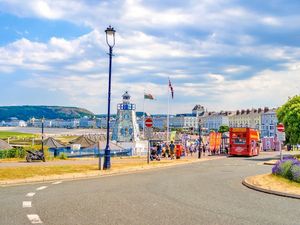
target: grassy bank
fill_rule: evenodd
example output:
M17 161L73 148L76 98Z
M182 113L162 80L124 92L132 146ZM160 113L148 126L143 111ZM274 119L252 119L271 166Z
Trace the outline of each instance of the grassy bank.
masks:
M252 184L254 186L269 190L285 193L300 195L300 184L296 182L291 181L287 179L276 175L270 174L261 174L263 175L259 175L246 178L248 183Z
M23 179L28 178L32 178L38 176L45 176L58 175L74 173L83 173L94 172L98 171L98 164L81 165L76 164L70 165L40 166L13 167L0 168L0 181L7 180ZM111 171L117 170L146 167L148 166L146 162L136 161L138 162L130 162L128 161L124 162L113 163ZM169 161L159 161L151 162L150 166L155 167L164 164L175 164L176 161L167 160Z
M0 139L15 138L30 138L37 137L37 135L29 133L14 132L6 131L0 131Z

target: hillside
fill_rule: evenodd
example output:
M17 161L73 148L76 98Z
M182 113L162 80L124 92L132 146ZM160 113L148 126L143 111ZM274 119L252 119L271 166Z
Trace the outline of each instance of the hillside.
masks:
M7 120L12 117L16 117L19 119L23 120L27 120L33 117L36 118L41 118L43 117L47 119L68 119L79 118L84 116L88 116L89 117L94 116L94 114L86 109L74 107L52 106L4 106L0 107L0 120Z

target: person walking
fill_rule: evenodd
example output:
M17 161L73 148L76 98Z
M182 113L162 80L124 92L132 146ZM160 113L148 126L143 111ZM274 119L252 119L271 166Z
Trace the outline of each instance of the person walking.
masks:
M169 159L170 155L169 145L166 143L165 146L165 151L166 157L168 157Z
M162 151L162 147L160 143L158 143L157 146L157 153L159 157L161 157Z
M172 140L169 146L170 150L171 161L173 158L174 160L175 147L175 145Z

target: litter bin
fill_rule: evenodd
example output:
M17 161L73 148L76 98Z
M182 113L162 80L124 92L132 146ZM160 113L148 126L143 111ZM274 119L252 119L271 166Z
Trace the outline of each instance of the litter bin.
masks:
M176 144L176 159L180 159L182 151L182 145L178 144Z

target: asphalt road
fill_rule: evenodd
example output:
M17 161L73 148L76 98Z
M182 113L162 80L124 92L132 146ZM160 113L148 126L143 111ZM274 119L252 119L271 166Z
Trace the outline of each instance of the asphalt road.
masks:
M271 195L248 189L241 184L242 179L246 176L270 172L271 166L261 165L261 162L270 157L269 155L252 158L229 158L185 165L170 168L158 169L138 173L108 177L64 182L56 184L49 183L0 188L0 225L6 225L33 224L28 220L28 215L38 216L43 223L49 225L79 225L122 224L126 225L163 224L181 225L196 224L221 224L228 225L233 224L242 225L247 224L252 225L256 224L263 225L300 225L300 200ZM25 196L31 192L36 194L32 197ZM36 222L40 222L37 218Z

